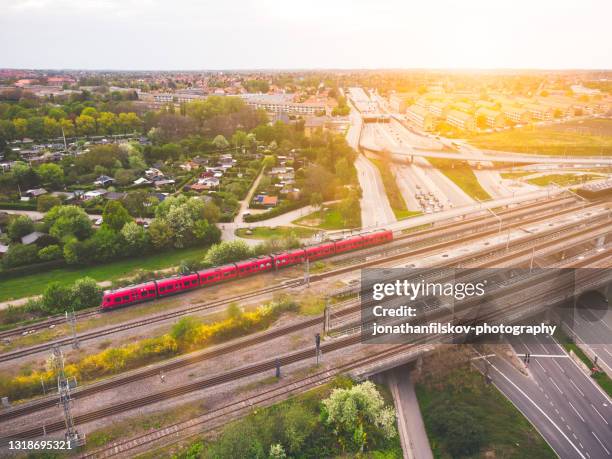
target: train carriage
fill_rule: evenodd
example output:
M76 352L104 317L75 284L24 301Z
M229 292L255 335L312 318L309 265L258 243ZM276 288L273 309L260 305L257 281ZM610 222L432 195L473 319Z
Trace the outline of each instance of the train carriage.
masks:
M359 249L363 248L364 244L363 237L361 236L354 236L347 239L335 242L335 253L341 253Z
M106 291L103 297L101 308L105 310L175 294L190 290L195 288L276 269L332 256L337 253L342 253L393 241L393 232L386 230L381 230L375 232L352 236L347 239L323 243L301 249L296 249L269 256L264 256L218 267L214 267L194 273L148 282L111 291Z
M235 264L230 264L199 271L198 273L200 281L200 285L204 286L213 284L236 278L238 274L238 272Z
M335 246L334 242L327 242L318 245L306 248L305 252L310 262L311 261L316 260L322 258L328 257L333 255L336 253Z
M363 242L363 246L366 247L383 244L389 242L393 241L393 235L392 231L388 230L378 231L372 233L362 234Z
M115 290L108 290L104 292L101 308L105 310L119 307L144 301L155 299L157 295L157 290L155 282L149 282L140 284L117 289Z
M304 249L297 249L273 255L274 265L277 269L280 268L297 264L299 264L305 261L306 253Z
M158 297L164 297L186 291L199 287L200 283L199 277L197 273L190 273L192 274L183 275L170 278L161 279L156 281L158 290Z
M265 256L237 262L236 266L238 273L238 277L245 277L259 272L266 271L273 269L273 260L271 256Z

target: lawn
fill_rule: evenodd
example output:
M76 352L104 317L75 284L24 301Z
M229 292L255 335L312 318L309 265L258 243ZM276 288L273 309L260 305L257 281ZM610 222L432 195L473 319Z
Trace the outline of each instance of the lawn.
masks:
M516 179L529 175L530 175L534 172L502 172L500 174L503 179Z
M483 189L468 163L440 158L426 158L432 165L438 169L458 186L468 195L477 200L483 201L491 199L491 196Z
M435 457L444 459L453 457L449 451L452 447L450 438L454 438L458 445L464 442L463 432L469 432L472 426L482 427L478 452L459 456L468 458L491 457L516 458L556 458L555 454L545 441L523 415L492 385L486 383L482 375L476 371L463 368L454 370L442 377L436 377L416 386L417 396L432 449ZM441 417L446 417L449 422L460 421L454 424L453 431L441 435L439 428Z
M0 301L5 301L42 294L47 285L51 282L71 283L80 278L87 276L91 277L98 281L111 281L128 276L138 270L159 270L179 265L181 260L197 258L203 258L207 250L200 247L198 248L176 249L153 254L139 258L131 258L94 266L58 268L46 272L17 277L0 281Z
M487 134L476 135L470 139L470 143L479 148L495 150L538 154L584 156L612 155L612 120L587 120L583 126L576 123L569 123L552 126L540 127L535 126Z
M408 211L406 203L403 198L394 175L391 170L389 162L381 160L370 159L371 162L376 165L380 173L389 203L395 215L398 220L419 214L421 213L412 213Z
M580 184L588 181L606 177L598 174L586 174L582 175L570 174L550 174L526 180L528 183L539 186L546 186L552 183L562 186Z
M332 204L321 210L312 213L295 220L291 223L298 225L306 226L323 230L338 230L347 229L344 223L344 220L336 204Z
M557 327L554 336L560 343L568 353L571 351L589 368L593 368L595 366L593 362L560 327ZM612 378L603 371L596 374L593 378L602 389L612 398Z
M276 237L286 237L295 234L296 237L304 239L311 237L318 232L316 230L302 227L290 227L282 226L280 227L255 227L251 229L245 228L237 229L235 233L237 237L252 239L268 239Z

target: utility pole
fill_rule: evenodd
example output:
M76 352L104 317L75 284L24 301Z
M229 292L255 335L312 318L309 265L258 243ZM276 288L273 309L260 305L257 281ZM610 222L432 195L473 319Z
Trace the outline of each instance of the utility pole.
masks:
M66 321L67 323L70 327L72 335L72 346L75 350L79 348L79 344L76 329L76 316L74 312L74 310L73 309L70 313L67 311L65 312L66 316Z
M53 347L53 354L55 359L55 363L58 376L58 388L59 400L63 407L66 429L65 436L65 440L70 442L70 447L77 446L81 446L85 444L85 437L80 434L75 428L74 421L71 411L71 398L70 394L71 386L69 379L66 377L64 365L64 358L60 348L58 345ZM74 380L73 387L76 387L76 380Z
M304 283L305 283L307 287L309 287L310 279L310 274L309 259L310 258L306 257L305 269L304 278Z
M324 312L324 322L323 331L325 334L329 332L330 326L330 318L331 310L330 301L327 297Z

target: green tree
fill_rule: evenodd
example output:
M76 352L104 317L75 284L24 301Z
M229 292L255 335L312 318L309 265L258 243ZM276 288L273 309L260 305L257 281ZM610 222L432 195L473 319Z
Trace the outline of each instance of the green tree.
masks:
M72 302L73 300L71 288L58 282L53 282L48 284L42 296L42 300L44 308L47 312L57 312L66 311L72 308Z
M155 218L151 223L148 229L149 236L152 244L155 248L161 249L168 248L172 243L173 236L172 231L169 225L165 220L160 218Z
M11 244L9 249L2 258L2 263L5 268L10 268L32 264L38 261L38 247L34 244L27 245L19 244Z
M49 227L49 234L60 240L70 236L75 236L78 240L82 240L90 236L92 232L92 224L90 218L82 208L72 205L66 206L57 206L51 209L44 217L45 224Z
M143 227L139 225L136 222L132 221L125 224L121 230L122 235L127 244L128 250L131 254L140 254L148 249L149 241L149 236Z
M37 201L37 211L42 212L47 212L52 208L56 206L61 205L61 200L59 197L49 194L38 196Z
M243 259L246 259L254 255L250 246L246 242L239 240L235 241L225 241L211 246L206 255L205 260L208 265L220 265Z
M20 241L22 237L34 231L34 224L32 220L27 216L23 215L19 215L10 222L8 229L8 234L12 241Z
M127 211L120 201L109 201L106 205L103 212L103 224L108 227L114 231L120 231L126 223L132 221L132 218Z
M213 140L213 145L218 149L225 149L229 147L230 145L229 143L223 135L217 135Z
M126 186L133 182L135 178L135 175L132 170L120 168L115 171L114 178L118 186Z
M315 208L320 209L323 203L323 198L321 194L321 193L316 192L311 194L310 199L310 205L314 207Z
M427 417L434 433L444 440L446 448L453 457L468 457L474 455L479 451L484 440L484 429L477 419L472 416L470 407L464 404L456 404L440 403L431 410Z
M105 134L112 134L115 132L117 121L116 114L109 112L101 112L97 121L99 132Z
M39 166L36 170L36 172L40 178L40 180L45 187L52 188L57 188L61 187L64 181L64 172L62 168L58 165L53 163L46 163Z
M43 248L38 251L38 257L43 261L50 261L60 259L63 257L62 249L57 244L53 244Z
M96 133L96 120L92 116L84 115L79 115L75 120L77 133L80 135L92 135Z
M103 290L97 284L95 280L89 277L85 277L75 281L71 288L71 306L76 310L97 306L101 303Z
M333 390L330 396L322 402L325 410L325 419L327 424L331 425L340 437L343 447L351 446L353 451L363 451L367 443L368 433L375 429L380 429L386 438L392 438L396 436L395 423L395 413L393 409L385 406L384 400L372 382L367 381L348 389L338 388Z

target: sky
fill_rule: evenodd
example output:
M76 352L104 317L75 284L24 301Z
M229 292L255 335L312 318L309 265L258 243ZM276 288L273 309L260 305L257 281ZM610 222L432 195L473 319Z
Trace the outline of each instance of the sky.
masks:
M0 0L0 68L155 70L357 68L451 68L456 69L529 68L542 69L587 68L612 69L612 0L225 0Z

